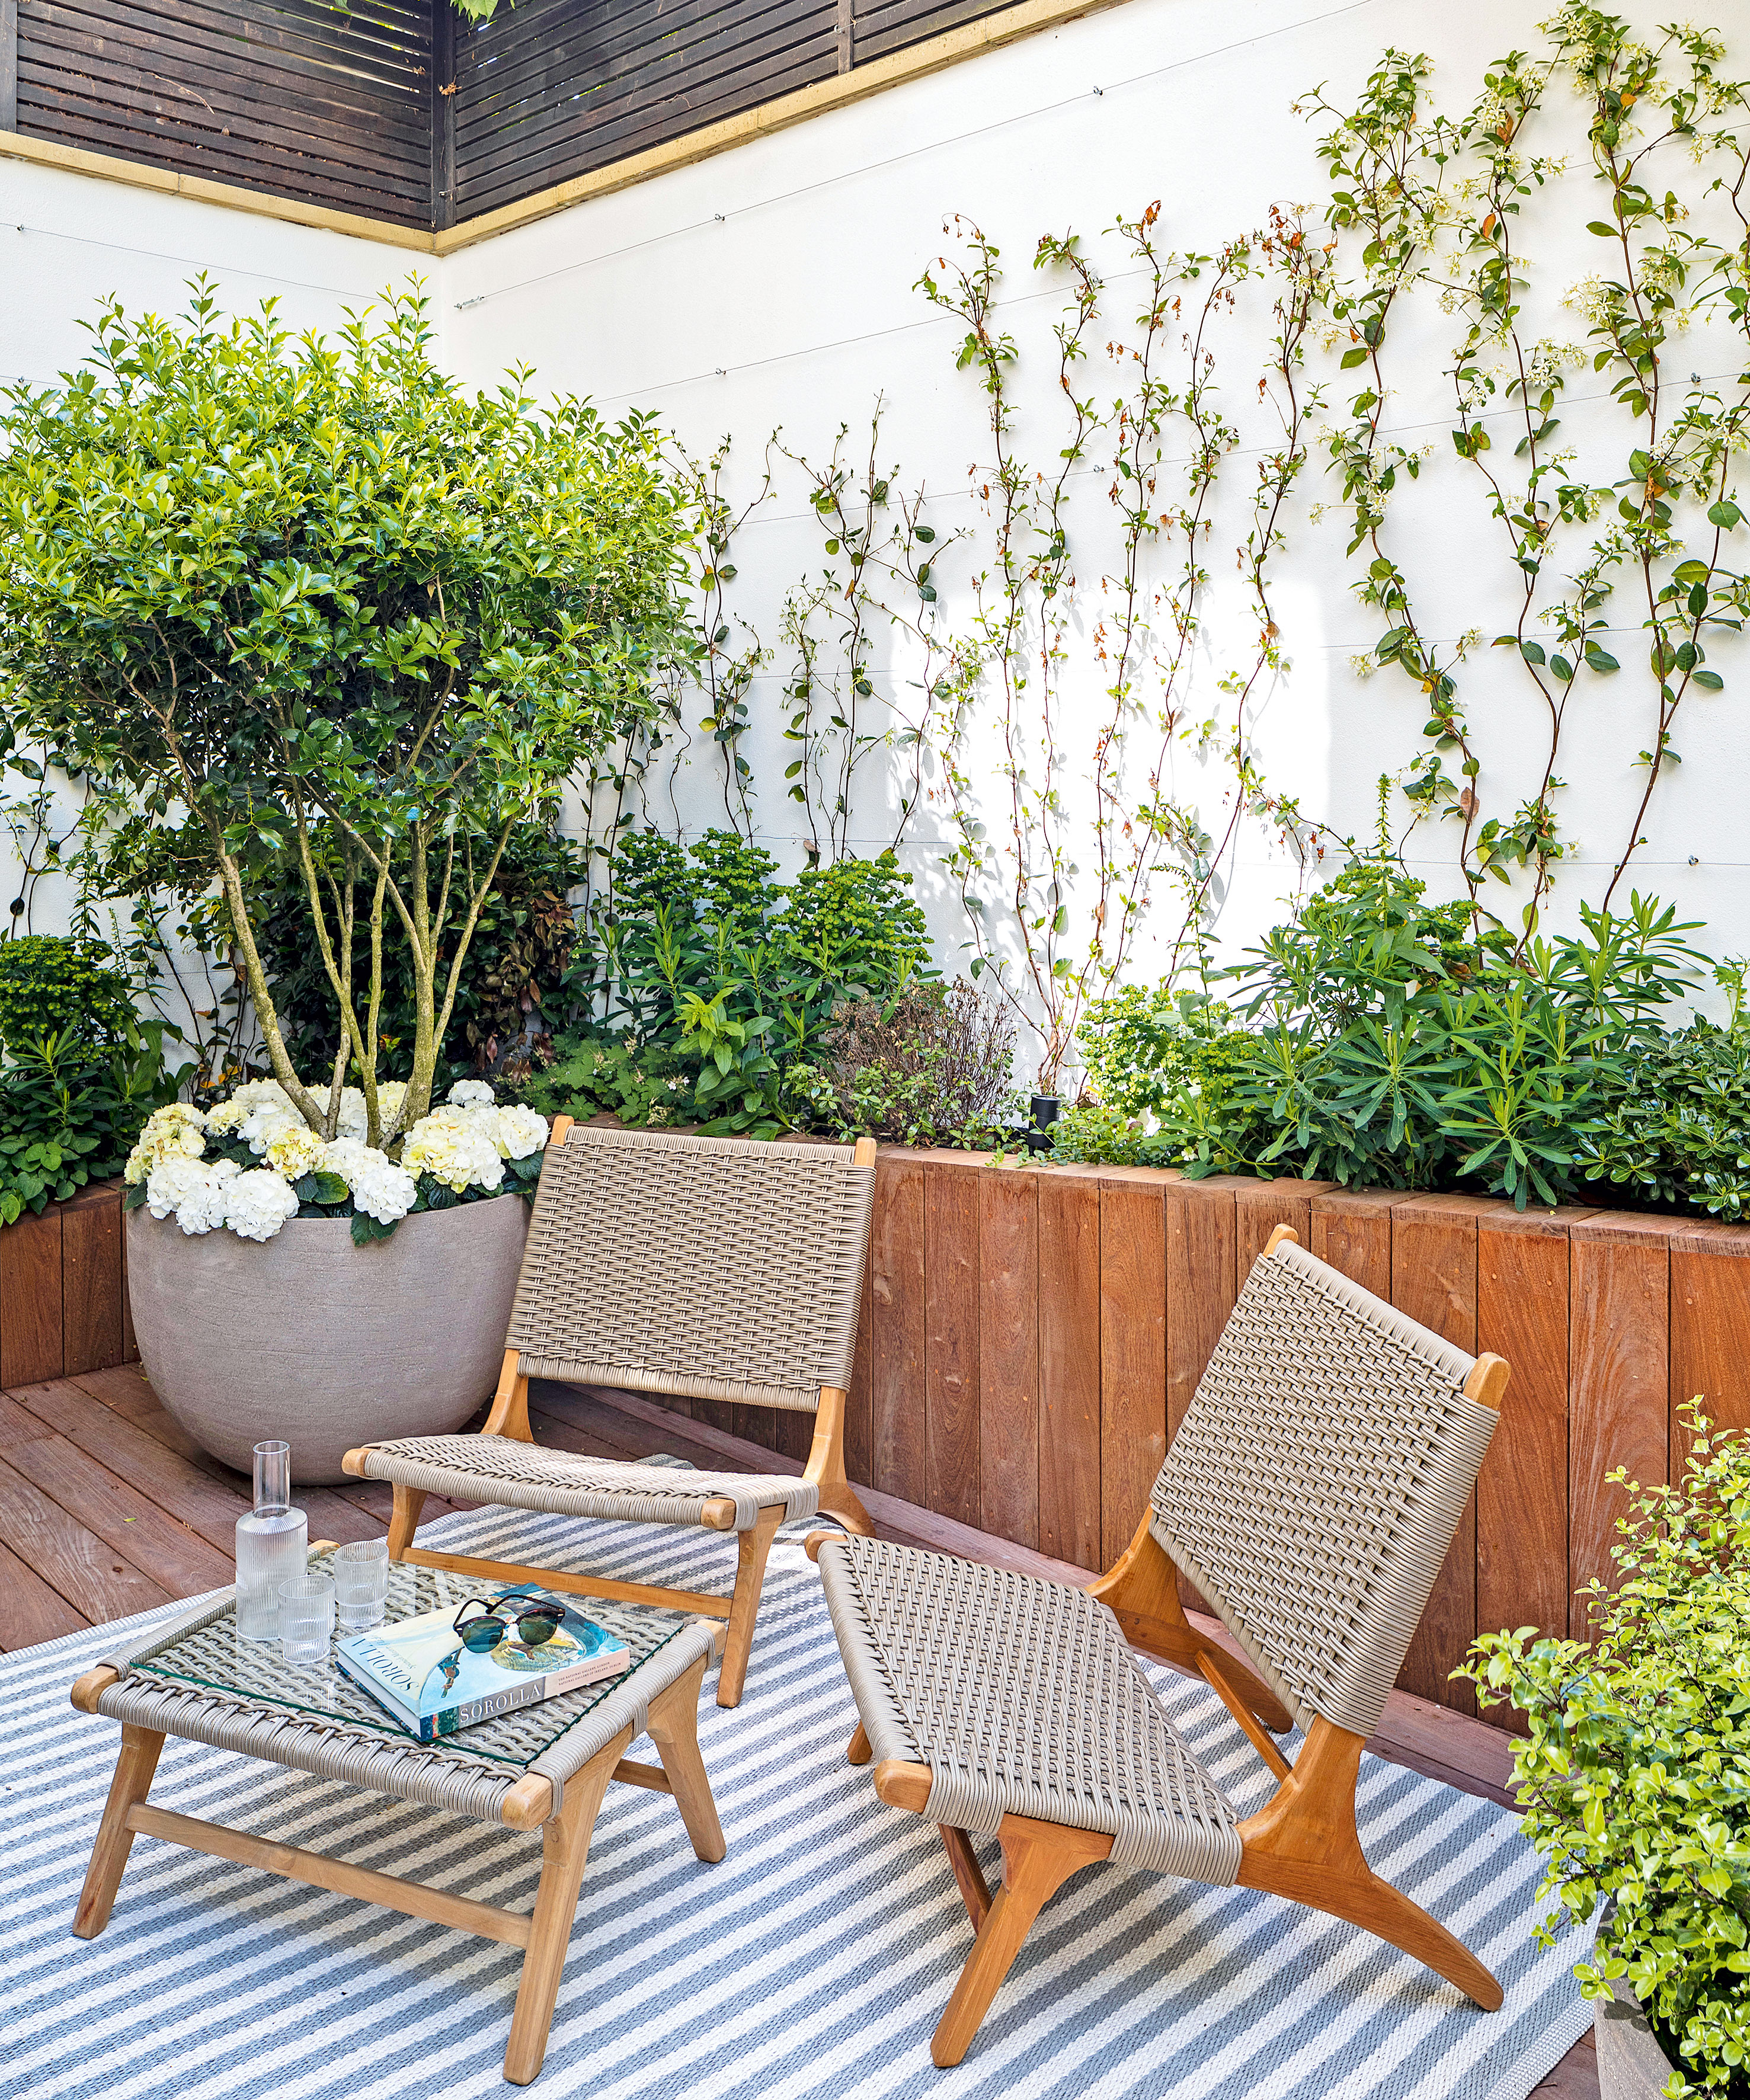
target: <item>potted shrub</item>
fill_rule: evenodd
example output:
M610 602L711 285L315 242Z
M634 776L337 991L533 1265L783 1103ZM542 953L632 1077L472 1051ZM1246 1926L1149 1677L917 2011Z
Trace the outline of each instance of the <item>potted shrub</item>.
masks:
M210 867L241 959L275 1090L205 1124L188 1109L149 1127L130 1182L130 1291L143 1358L166 1405L228 1458L268 1434L288 1438L302 1479L320 1477L316 1423L346 1418L345 1443L391 1433L387 1387L416 1355L431 1385L422 1430L455 1425L491 1387L461 1338L484 1328L500 1352L526 1209L519 1197L462 1203L505 1182L449 1184L405 1149L425 1118L479 915L515 827L554 810L568 778L656 708L651 678L683 622L678 579L689 522L645 420L610 426L576 399L537 407L521 373L490 394L468 395L431 362L426 301L411 291L351 323L337 345L281 329L272 311L227 321L202 284L181 324L103 308L90 360L53 390L9 390L0 449L0 677L8 737L90 782L117 822L164 833L166 853ZM258 936L259 900L287 867L298 876L340 1030L331 1070L294 1070ZM190 1385L190 1326L210 1322L205 1344L248 1423L240 1446ZM393 1085L384 1066L384 955L398 946L409 1019ZM449 1139L485 1162L488 1138L452 1128L457 1109L495 1115L490 1101L446 1105L428 1136L441 1168ZM201 1189L152 1184L180 1143ZM271 1361L298 1365L296 1391L256 1383ZM395 1326L365 1316L393 1301Z
M1631 1488L1633 1512L1613 1551L1620 1577L1611 1590L1594 1581L1585 1592L1598 1635L1593 1644L1539 1638L1531 1628L1479 1639L1465 1669L1485 1706L1509 1701L1527 1715L1530 1733L1515 1746L1514 1784L1527 1833L1546 1860L1545 1889L1558 1904L1541 1930L1602 1912L1594 1953L1575 1969L1584 1993L1594 2001L1602 2100L1745 2093L1750 2041L1750 1438L1712 1432L1695 1407L1684 1412L1695 1434L1682 1487Z

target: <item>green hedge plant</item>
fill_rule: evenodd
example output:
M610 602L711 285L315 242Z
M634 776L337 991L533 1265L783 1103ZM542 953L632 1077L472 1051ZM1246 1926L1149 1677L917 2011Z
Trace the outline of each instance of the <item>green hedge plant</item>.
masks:
M366 1096L372 1145L389 1144L426 1113L475 931L515 827L554 807L567 779L657 709L652 681L685 629L679 565L693 523L647 418L609 423L574 398L538 406L521 371L493 391L469 394L432 362L428 302L413 289L350 320L337 342L287 331L273 311L227 320L203 281L180 323L101 307L88 362L52 389L10 388L0 419L0 680L7 737L85 776L126 812L190 838L222 890L272 1072L312 1129L332 1137L349 1061ZM258 934L250 889L262 871L290 862L303 881L315 942L345 1033L329 1084L312 1092L294 1068ZM412 1010L404 1102L387 1127L376 1101L387 942L404 946Z
M1613 1583L1592 1582L1583 1593L1598 1636L1592 1646L1522 1629L1479 1639L1459 1675L1474 1683L1485 1710L1509 1703L1526 1717L1529 1733L1515 1745L1514 1784L1527 1833L1546 1863L1542 1890L1556 1899L1538 1935L1547 1945L1561 1924L1606 1911L1593 1955L1575 1970L1587 1996L1602 1999L1616 1979L1631 1985L1676 2068L1668 2093L1744 2095L1750 2045L1750 1439L1711 1431L1696 1402L1683 1415L1693 1436L1683 1485L1647 1488L1628 1481L1633 1514L1620 1524Z

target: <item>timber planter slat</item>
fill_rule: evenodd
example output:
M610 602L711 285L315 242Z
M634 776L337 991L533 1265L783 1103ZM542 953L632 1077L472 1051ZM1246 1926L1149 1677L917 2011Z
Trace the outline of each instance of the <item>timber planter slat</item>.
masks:
M1722 1427L1750 1428L1750 1227L1576 1207L1518 1214L1506 1202L1461 1196L1344 1191L1325 1183L1183 1178L1148 1169L993 1167L981 1155L884 1148L879 1157L869 1273L850 1413L854 1478L1089 1569L1109 1565L1128 1539L1246 1273L1275 1224L1290 1224L1313 1251L1469 1352L1498 1352L1514 1368L1500 1427L1399 1680L1403 1690L1472 1712L1471 1688L1448 1680L1477 1632L1527 1625L1584 1637L1586 1614L1572 1592L1611 1566L1607 1555L1628 1497L1606 1476L1618 1467L1648 1485L1681 1471L1686 1449L1677 1410L1696 1393Z
M1575 1590L1610 1569L1609 1549L1628 1498L1606 1477L1619 1466L1647 1485L1682 1472L1686 1450L1678 1410L1696 1393L1721 1427L1750 1429L1750 1227L1579 1207L1518 1214L1505 1202L1217 1177L1196 1183L1154 1169L995 1167L975 1154L884 1148L879 1156L870 1255L846 1431L848 1470L856 1481L1089 1570L1109 1564L1125 1544L1244 1276L1275 1224L1289 1224L1315 1252L1467 1351L1500 1352L1514 1368L1500 1430L1400 1679L1403 1689L1466 1711L1472 1695L1447 1679L1477 1631L1528 1625L1583 1637L1589 1629ZM31 1386L130 1361L119 1184L110 1183L0 1231L0 1386ZM770 1410L670 1405L780 1450L792 1425Z
M137 1357L126 1316L120 1181L95 1185L38 1214L27 1212L11 1225L0 1229L0 1388L11 1389L112 1366Z

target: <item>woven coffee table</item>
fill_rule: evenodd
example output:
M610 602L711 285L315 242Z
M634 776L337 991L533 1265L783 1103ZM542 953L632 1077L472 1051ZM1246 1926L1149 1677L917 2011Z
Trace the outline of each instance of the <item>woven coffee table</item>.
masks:
M506 2080L527 2085L541 2070L594 1820L610 1780L671 1793L699 1858L719 1861L726 1849L696 1734L701 1678L722 1636L721 1626L661 1609L591 1600L591 1614L626 1643L635 1660L625 1675L493 1718L435 1744L421 1743L390 1723L375 1702L330 1665L302 1670L281 1662L276 1644L240 1640L231 1591L123 1646L73 1684L73 1705L122 1724L120 1754L72 1930L92 1939L106 1926L135 1833L144 1833L525 1949L505 2062ZM307 1772L543 1835L543 1867L533 1915L514 1912L150 1805L147 1798L166 1735L179 1736ZM392 1621L461 1603L477 1586L444 1571L391 1563L386 1618ZM626 1762L625 1752L644 1732L657 1747L661 1767ZM334 1547L319 1544L310 1554L312 1571L325 1571Z

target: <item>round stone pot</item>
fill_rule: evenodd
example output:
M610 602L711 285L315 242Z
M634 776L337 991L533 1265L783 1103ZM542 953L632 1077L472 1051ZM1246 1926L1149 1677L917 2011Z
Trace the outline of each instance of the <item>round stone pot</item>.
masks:
M307 1485L341 1480L342 1454L365 1441L453 1432L495 1390L530 1214L522 1195L509 1195L405 1217L389 1240L356 1246L347 1220L291 1219L267 1242L248 1242L224 1229L192 1237L142 1207L126 1215L129 1300L143 1368L161 1402L192 1438L214 1457L247 1474L255 1442L278 1437L289 1443L294 1481Z
M1661 2100L1674 2067L1647 2023L1634 1993L1626 1983L1620 1980L1612 1984L1613 1998L1595 2001L1594 2025L1600 2100Z

